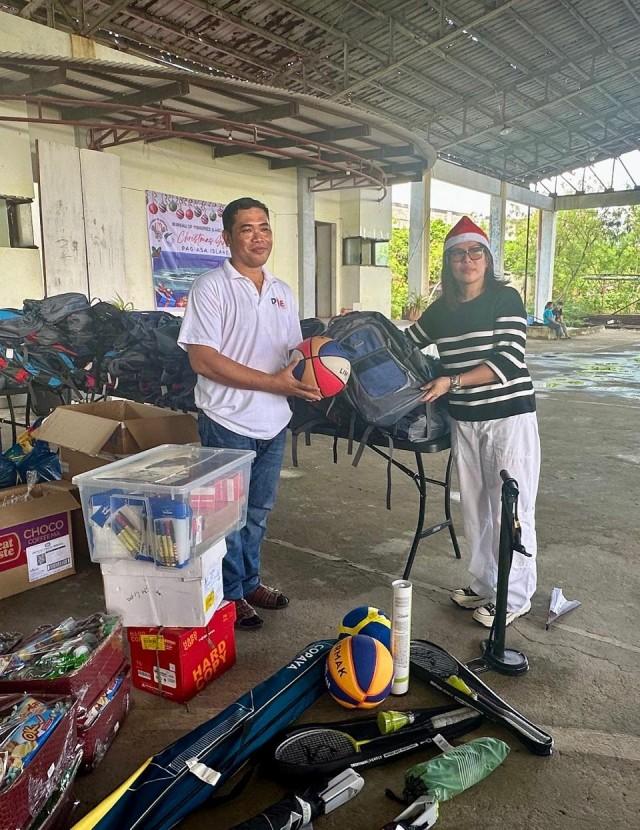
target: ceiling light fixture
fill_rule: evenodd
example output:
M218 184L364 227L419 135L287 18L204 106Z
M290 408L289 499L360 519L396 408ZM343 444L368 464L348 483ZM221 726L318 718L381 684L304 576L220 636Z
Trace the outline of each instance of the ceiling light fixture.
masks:
M512 127L505 124L504 124L498 133L502 136L506 136L508 135L512 132L513 128Z

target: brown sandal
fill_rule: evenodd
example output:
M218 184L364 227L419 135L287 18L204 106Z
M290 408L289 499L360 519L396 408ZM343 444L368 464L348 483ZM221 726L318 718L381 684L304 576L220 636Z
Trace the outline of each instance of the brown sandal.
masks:
M244 599L235 600L236 615L235 628L245 630L255 630L260 629L263 625L263 619L256 613L254 608Z
M272 610L284 609L289 603L289 599L282 592L275 588L260 584L257 588L245 597L246 601L258 608Z

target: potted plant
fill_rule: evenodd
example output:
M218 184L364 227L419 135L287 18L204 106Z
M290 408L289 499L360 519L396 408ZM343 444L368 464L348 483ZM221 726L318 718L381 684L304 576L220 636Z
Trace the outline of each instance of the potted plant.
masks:
M413 291L408 294L407 300L403 307L402 315L403 319L413 322L418 320L428 305L429 299L427 296L419 294L418 292Z

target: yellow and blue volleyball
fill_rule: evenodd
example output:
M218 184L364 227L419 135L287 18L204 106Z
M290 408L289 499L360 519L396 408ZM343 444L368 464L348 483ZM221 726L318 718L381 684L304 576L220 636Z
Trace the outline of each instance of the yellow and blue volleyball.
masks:
M339 628L338 635L339 639L348 636L361 634L369 636L381 642L387 649L391 650L391 622L384 612L375 607L361 606L350 611L345 615Z
M393 677L393 660L390 652L381 642L367 635L352 635L339 640L332 648L328 655L325 672L325 680L329 693L339 704L347 708L372 708L380 704L390 693Z

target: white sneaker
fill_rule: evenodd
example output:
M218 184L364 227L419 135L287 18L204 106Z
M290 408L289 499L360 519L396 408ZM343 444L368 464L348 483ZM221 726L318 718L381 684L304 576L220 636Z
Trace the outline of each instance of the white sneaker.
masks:
M488 628L492 627L496 612L496 607L491 601L480 607L476 608L473 614L473 620ZM529 601L523 608L518 611L507 611L506 620L506 626L510 625L516 619L529 613L531 609L531 604Z
M469 587L454 589L449 596L452 601L461 608L471 610L487 604L490 600L490 598L481 596L477 594Z

